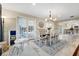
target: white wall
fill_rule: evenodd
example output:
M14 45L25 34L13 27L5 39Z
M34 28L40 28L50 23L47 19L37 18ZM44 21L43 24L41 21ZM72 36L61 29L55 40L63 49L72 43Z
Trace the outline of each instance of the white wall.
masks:
M4 16L4 39L5 41L9 41L9 36L8 36L8 33L10 30L16 30L18 28L16 26L17 25L17 21L19 16L24 16L26 18L26 24L28 22L28 20L32 20L33 21L34 20L36 24L36 21L38 22L42 18L35 17L30 15L27 15L27 14L22 14L23 13L15 12L15 11L7 10L7 9L2 9L2 16ZM37 29L37 25L35 24L36 25L36 29ZM36 31L37 31L37 30Z

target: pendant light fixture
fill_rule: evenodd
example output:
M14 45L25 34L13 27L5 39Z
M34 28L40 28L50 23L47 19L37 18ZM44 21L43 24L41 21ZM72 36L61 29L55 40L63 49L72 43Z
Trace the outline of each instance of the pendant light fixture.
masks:
M53 15L52 17L52 13L50 9L49 11L49 15L48 18L45 19L45 21L54 21L52 22L56 21L56 19Z

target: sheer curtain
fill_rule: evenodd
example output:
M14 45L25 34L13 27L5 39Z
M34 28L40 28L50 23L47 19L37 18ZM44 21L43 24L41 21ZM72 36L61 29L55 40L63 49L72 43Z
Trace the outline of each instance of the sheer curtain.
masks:
M17 26L17 39L25 38L30 39L35 39L36 35L36 23L34 19L35 18L26 18L22 16L20 16L19 18L18 16L17 24L16 28Z
M31 39L35 39L36 33L36 25L34 20L29 20L28 23L28 38Z
M17 26L17 38L21 39L22 38L27 38L28 37L27 34L28 36L27 27L27 23L26 18L21 16L22 17L18 17Z

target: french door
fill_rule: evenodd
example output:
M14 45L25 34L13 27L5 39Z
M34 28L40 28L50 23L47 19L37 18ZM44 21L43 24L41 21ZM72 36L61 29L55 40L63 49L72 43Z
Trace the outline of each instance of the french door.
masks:
M25 18L26 17L18 17L17 24L17 35L18 39L22 38L35 39L36 33L36 23L35 25L36 22L34 20Z

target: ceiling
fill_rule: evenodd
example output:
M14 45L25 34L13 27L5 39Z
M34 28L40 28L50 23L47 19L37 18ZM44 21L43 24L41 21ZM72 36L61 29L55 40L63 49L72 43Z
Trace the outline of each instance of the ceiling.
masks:
M31 3L3 3L2 6L3 8L15 11L23 13L34 16L41 17L43 18L48 17L50 8L52 11L52 15L57 17L58 19L62 20L71 19L71 17L69 16L79 17L79 4L77 3L36 3L36 5L34 5Z

